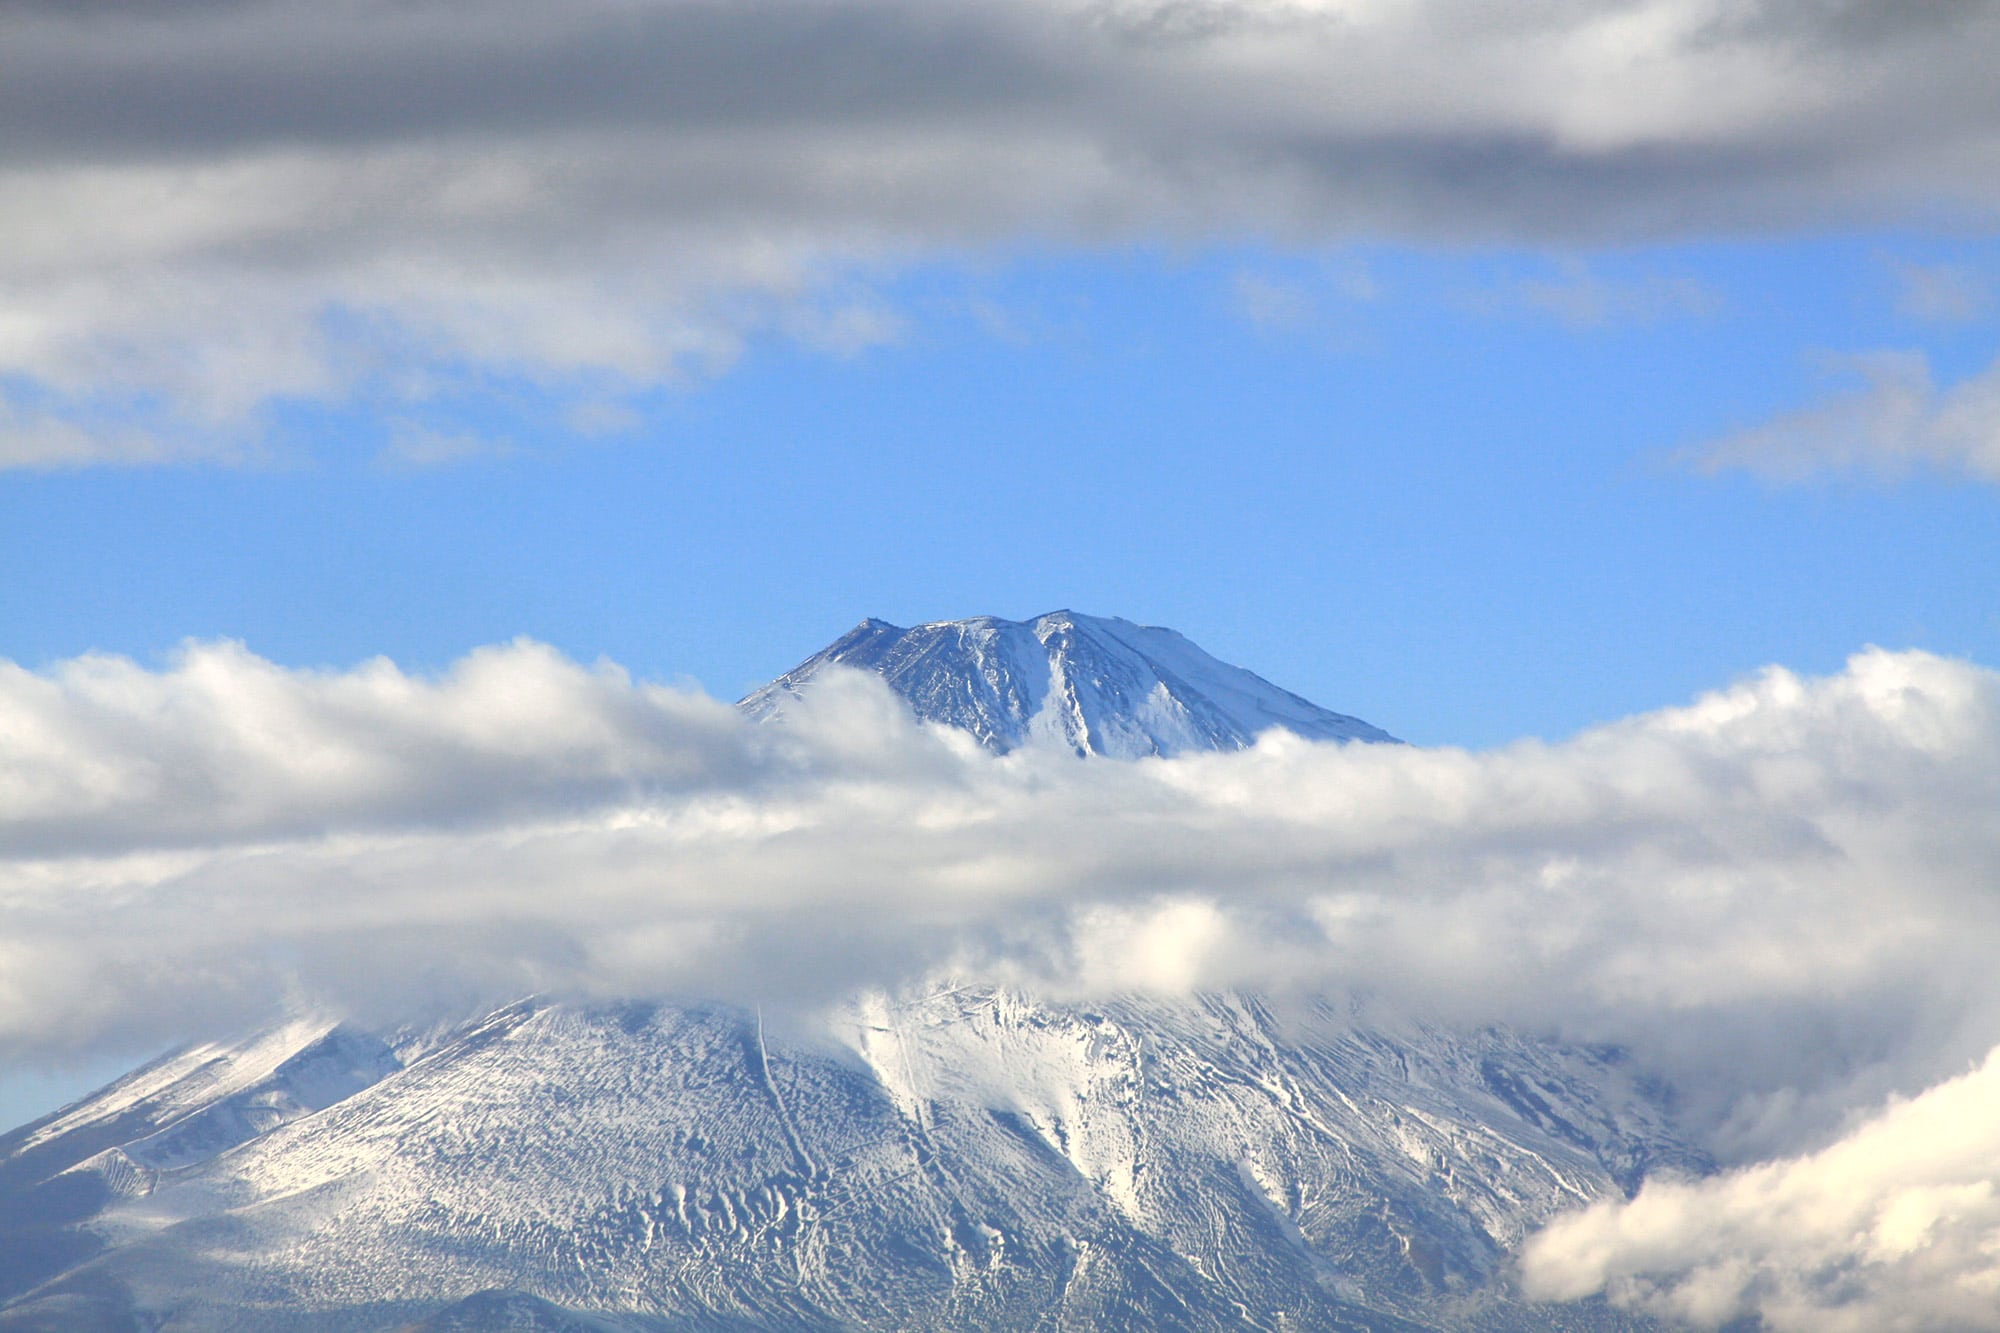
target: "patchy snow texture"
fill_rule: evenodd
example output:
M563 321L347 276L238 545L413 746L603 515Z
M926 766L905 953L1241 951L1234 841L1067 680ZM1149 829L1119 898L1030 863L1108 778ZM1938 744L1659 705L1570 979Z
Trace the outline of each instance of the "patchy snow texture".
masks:
M906 629L873 618L740 703L758 719L782 715L787 701L831 665L879 673L923 721L962 728L989 748L1004 752L1026 744L1052 744L1086 754L1123 758L1245 748L1267 729L1283 728L1311 740L1391 741L1391 735L1365 722L1318 707L1246 670L1219 661L1173 630L1060 610L1026 622L987 617L929 623Z
M353 1059L388 1047L340 1029L333 1045L374 1079L332 1105L269 1125L224 1152L148 1156L146 1146L242 1097L218 1082L204 1101L169 1064L143 1093L117 1086L4 1146L33 1142L42 1156L0 1198L13 1233L0 1328L153 1326L189 1330L822 1328L1329 1329L1644 1327L1601 1306L1533 1308L1510 1290L1505 1256L1534 1228L1566 1208L1615 1197L1653 1165L1700 1167L1613 1054L1528 1041L1500 1030L1457 1034L1306 1005L1286 1012L1248 995L1055 1006L987 987L872 996L780 1034L753 1010L699 1005L520 1003L483 1016L401 1058ZM292 1032L303 1044L260 1082L326 1089L329 1035ZM270 1067L270 1033L214 1060ZM105 1146L89 1127L133 1115L123 1143Z

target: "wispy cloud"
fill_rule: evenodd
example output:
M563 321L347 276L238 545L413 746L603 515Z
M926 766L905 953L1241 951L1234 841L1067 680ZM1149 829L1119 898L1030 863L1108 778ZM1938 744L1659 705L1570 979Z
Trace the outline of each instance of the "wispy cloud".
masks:
M388 443L378 455L378 462L385 467L395 469L425 469L460 464L477 458L503 456L514 451L511 445L470 431L443 430L410 422L400 422L393 426Z
M240 464L262 456L253 436L239 423L202 425L185 422L162 423L148 419L143 411L97 409L68 414L60 407L11 405L0 392L0 470L59 471L104 465L149 466L194 462Z
M1352 324L1355 311L1384 299L1384 285L1366 259L1352 254L1322 255L1313 262L1279 268L1241 267L1229 275L1225 295L1231 316L1261 332L1274 335L1333 334L1336 344L1345 341L1337 331Z
M1987 481L2000 481L2000 362L1954 384L1939 386L1924 353L1884 351L1829 359L1830 368L1859 383L1851 389L1746 430L1682 451L1682 460L1707 473L1741 469L1775 482L1797 482L1824 474L1863 473L1892 478L1920 468Z
M1992 304L1993 284L1983 273L1967 265L1896 262L1892 267L1897 283L1897 308L1905 317L1929 323L1957 324L1970 322L1985 314Z
M1239 317L1258 329L1276 331L1296 329L1311 323L1317 314L1317 305L1309 291L1300 285L1243 270L1234 276L1230 285L1232 306Z
M426 0L401 6L247 0L226 5L16 4L0 56L0 225L0 378L24 384L92 433L105 397L153 404L141 436L176 439L179 424L250 420L275 398L345 401L392 367L474 367L602 398L607 381L642 389L729 366L750 340L785 336L846 350L894 335L894 313L854 289L902 264L1031 239L1059 244L1262 235L1308 245L1374 239L1567 246L1927 215L1940 207L1986 218L2000 203L2000 121L1989 91L2000 16L1992 7L1769 4L1723 15L1709 0L1654 0L1472 9L1449 0L1390 6L1259 0L1196 6L1173 0L887 0L583 3L556 10L518 0ZM1672 286L1633 297L1570 282L1523 294L1566 320L1587 324L1686 304ZM66 450L72 463L142 456L117 440Z
M1526 314L1552 319L1571 329L1581 331L1650 324L1669 319L1713 315L1725 306L1721 293L1695 277L1654 273L1631 277L1609 277L1582 261L1569 261L1550 276L1521 276L1473 296L1473 307L1490 314Z

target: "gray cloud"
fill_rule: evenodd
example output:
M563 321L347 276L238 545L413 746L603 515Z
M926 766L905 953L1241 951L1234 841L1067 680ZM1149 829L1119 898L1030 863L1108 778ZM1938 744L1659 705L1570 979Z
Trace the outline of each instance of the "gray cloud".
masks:
M120 408L155 458L229 455L211 440L277 398L398 392L398 374L471 365L558 383L649 385L725 365L749 335L856 324L848 275L1031 235L1077 242L1253 233L1313 244L1362 236L1565 245L1938 215L1991 219L2000 175L2000 97L1989 76L2000 25L1994 6L1825 5L1718 6L1706 0L1630 0L1495 8L1446 0L1411 6L1303 1L1008 0L1004 2L605 0L553 9L516 0L243 1L226 5L11 5L0 63L0 220L11 242L0 262L0 374L30 388L14 410L72 423ZM39 467L134 456L131 446L53 450L30 439L0 448L0 461Z

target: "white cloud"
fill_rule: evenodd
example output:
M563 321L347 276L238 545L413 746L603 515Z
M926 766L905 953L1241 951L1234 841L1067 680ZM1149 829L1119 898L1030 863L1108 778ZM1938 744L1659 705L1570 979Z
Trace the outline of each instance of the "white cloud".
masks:
M1833 360L1833 367L1861 381L1859 387L1749 429L1687 450L1682 458L1704 472L1744 470L1776 482L1796 482L1824 473L1863 472L1885 477L1901 476L1918 467L2000 482L2000 361L1954 385L1938 386L1926 356L1913 352L1877 352Z
M1651 1181L1631 1201L1608 1200L1559 1220L1531 1239L1521 1255L1525 1290L1535 1299L1572 1300L1605 1291L1618 1304L1708 1328L1755 1315L1773 1333L1883 1333L1890 1330L2000 1329L2000 1047L1977 1068L1908 1100L1895 1101L1825 1150L1697 1181Z
M1492 752L1310 745L1279 733L1249 752L1130 764L1078 762L1063 754L986 755L959 734L918 728L873 677L837 678L783 727L751 727L721 703L574 664L533 643L483 650L434 680L375 661L345 672L287 671L228 644L193 646L163 671L101 657L0 674L0 1056L15 1063L184 1037L309 1001L379 1021L422 1007L543 989L617 995L691 994L807 1005L949 971L1060 993L1226 986L1358 990L1391 1007L1474 1025L1498 1020L1623 1045L1680 1090L1686 1119L1725 1160L1796 1151L1833 1131L1852 1107L1934 1082L1995 1043L2000 1005L1988 979L2000 925L1989 879L2000 856L2000 677L1961 662L1871 650L1825 681L1774 671L1689 705L1593 730L1561 745L1525 743Z
M730 771L729 754L741 745L732 711L704 697L633 683L613 667L587 670L536 644L488 649L467 656L441 681L412 678L381 659L344 673L290 672L256 657L234 643L189 645L168 670L155 672L118 657L75 658L42 675L0 663L0 822L11 858L185 846L218 849L271 838L390 826L430 826L592 806L691 775L706 782Z
M1594 0L1510 7L1439 0L1403 5L1262 0L745 0L593 0L557 10L519 0L195 4L165 8L82 2L15 5L0 58L0 228L0 381L93 432L107 402L150 404L138 436L191 441L221 422L249 429L274 401L396 393L406 375L500 372L593 400L727 367L749 339L773 334L846 349L896 335L896 314L864 289L902 263L1028 239L1068 243L1256 235L1311 245L1359 238L1562 246L1937 215L1990 219L2000 201L2000 125L1989 78L2000 18L1988 5ZM64 456L113 462L145 453L115 442ZM20 446L0 463L46 460L49 448Z

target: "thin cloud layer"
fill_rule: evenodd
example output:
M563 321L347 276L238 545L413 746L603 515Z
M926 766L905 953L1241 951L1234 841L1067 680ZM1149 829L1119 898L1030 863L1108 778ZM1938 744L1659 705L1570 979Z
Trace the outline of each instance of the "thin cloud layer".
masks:
M1999 946L2000 674L1927 654L1866 651L1825 680L1775 669L1685 706L1494 752L1312 744L1275 732L1249 751L1117 764L1030 750L996 758L959 733L919 726L874 676L834 673L781 725L750 725L728 706L522 643L479 651L436 678L375 661L341 673L285 670L231 644L192 645L160 671L100 656L0 676L0 1055L11 1067L222 1032L304 1008L381 1024L522 994L716 996L811 1011L868 989L950 976L1061 996L1242 986L1350 996L1390 1013L1617 1043L1679 1091L1682 1119L1735 1172L1702 1184L1663 1184L1557 1224L1524 1257L1528 1285L1559 1300L1598 1291L1681 1318L1721 1321L1753 1308L1782 1327L1831 1310L1857 1327L1953 1327L1992 1272L1994 1068L1951 1081L2000 1038L1991 960ZM1854 1127L1854 1116L1895 1096L1915 1098Z
M898 264L1028 237L1080 243L1253 234L1317 243L1361 237L1483 242L1624 242L1749 229L1951 216L1986 221L2000 201L2000 100L1989 74L2000 16L1993 5L1623 0L1501 7L1451 0L1392 6L1353 0L748 0L598 0L557 9L510 0L48 4L14 1L0 53L0 215L10 242L0 260L0 376L12 413L0 435L0 466L242 456L259 410L293 399L416 398L472 368L573 387L649 386L726 365L746 339L768 331L843 347L895 335L865 288Z

